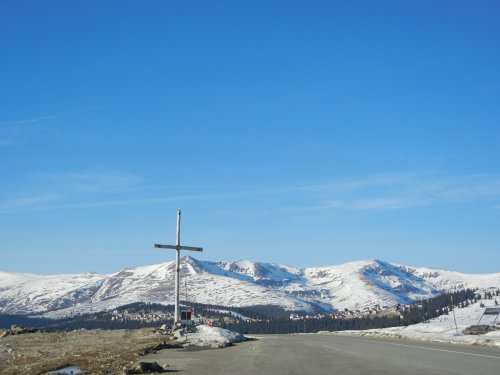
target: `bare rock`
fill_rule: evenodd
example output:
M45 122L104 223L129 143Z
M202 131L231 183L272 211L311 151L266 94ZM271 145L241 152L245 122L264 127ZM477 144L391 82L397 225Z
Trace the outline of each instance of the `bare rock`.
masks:
M12 325L10 329L3 331L0 335L0 337L4 337L13 335L17 335L30 333L34 333L40 331L39 329L24 327L19 326L15 325Z
M129 374L141 374L158 373L162 373L167 372L164 367L160 365L156 362L139 362L139 364L133 368L128 370L124 373Z
M481 335L490 332L494 331L499 330L499 327L487 325L475 325L467 327L463 331L463 333L467 335Z
M165 324L163 324L159 329L155 330L155 332L156 334L170 336L172 334L172 330L168 328L169 327Z
M174 332L173 336L175 339L179 339L184 337L185 335L184 331L180 330L178 330Z

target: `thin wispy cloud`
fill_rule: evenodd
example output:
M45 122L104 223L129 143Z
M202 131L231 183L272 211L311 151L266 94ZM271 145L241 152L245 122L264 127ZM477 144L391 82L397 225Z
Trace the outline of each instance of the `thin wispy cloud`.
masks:
M45 210L58 209L66 207L71 208L72 204L76 208L82 201L90 199L101 200L105 197L112 195L128 193L133 191L141 185L143 181L142 177L132 174L119 171L101 170L55 174L44 174L31 177L33 187L18 196L7 196L0 204L0 212L11 212Z
M203 194L179 195L173 195L161 197L141 198L113 199L75 202L69 194L55 195L43 195L38 198L22 197L8 200L1 204L0 202L0 213L43 211L73 209L80 209L142 205L154 205L175 202L221 200L241 198L248 198L253 196L268 195L263 191L259 190L257 191L244 191L225 193Z
M43 136L49 136L60 135L60 131L57 127L52 125L58 123L54 120L57 120L68 117L72 117L104 108L105 107L88 107L49 115L39 116L22 119L6 121L7 120L0 121L0 147L12 146L26 143L34 139L37 139Z
M85 209L109 207L114 207L140 205L148 205L163 204L171 202L189 201L198 200L209 200L214 199L227 198L227 196L217 195L183 195L160 198L121 199L84 202L66 203L62 203L40 202L45 204L36 205L32 206L18 207L17 212L47 211L56 210L79 209ZM12 212L12 209L3 209L0 206L0 213Z
M17 197L9 199L6 203L4 207L8 209L8 208L13 209L22 209L28 207L36 207L45 205L49 203L56 202L64 199L64 194L39 194L41 195L29 196Z
M263 202L273 211L290 212L337 211L341 210L364 211L377 211L400 210L433 205L495 200L500 199L500 175L482 174L458 175L423 174L382 174L339 180L322 184L309 184L207 193L196 193L193 187L194 194L175 194L176 189L159 196L147 196L152 191L141 176L119 171L105 171L101 170L40 175L36 177L41 181L39 189L17 197L11 197L0 203L0 213L30 211L72 209L163 204L171 202L238 200L238 203L251 205L256 202ZM305 202L301 205L290 205L285 202L292 201Z
M79 193L86 192L98 192L102 193L119 192L126 190L132 189L142 184L143 178L134 174L117 171L112 171L101 170L97 171L76 172L57 174L50 174L38 175L42 179L47 183L59 186L67 191Z
M420 175L413 173L402 173L400 174L375 174L366 176L354 177L343 179L339 179L329 183L311 184L306 184L299 186L291 187L290 190L303 191L320 192L324 191L331 192L345 192L354 191L370 187L385 186L401 184Z
M41 116L37 116L29 118L7 121L0 121L0 126L4 125L26 125L33 124L56 119L75 115L83 113L93 111L104 107L89 107L87 108L83 108L72 111L62 112L54 114Z
M459 175L417 174L402 174L400 175L383 175L362 177L347 181L323 185L315 185L312 190L318 192L312 198L313 203L309 205L286 206L281 210L291 212L329 210L361 210L368 211L405 209L433 205L493 200L500 199L500 175L481 174ZM300 189L307 191L307 186Z

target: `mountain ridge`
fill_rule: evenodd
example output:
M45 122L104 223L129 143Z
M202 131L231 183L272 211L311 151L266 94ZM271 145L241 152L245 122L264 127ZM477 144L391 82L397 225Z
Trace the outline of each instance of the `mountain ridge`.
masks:
M185 283L187 287L188 300L192 302L240 307L256 305L275 305L291 311L325 311L330 312L346 309L361 309L367 307L410 303L419 299L432 297L447 291L470 288L491 289L500 287L500 273L486 274L465 274L453 271L401 265L377 259L354 261L339 265L301 268L297 268L275 263L258 262L243 260L225 262L203 261L185 255L181 260L181 299L185 299ZM174 300L174 283L175 261L157 264L126 268L110 274L87 273L56 275L41 275L0 271L0 313L35 314L44 314L48 316L61 316L92 311L107 310L133 302L152 302L172 304Z

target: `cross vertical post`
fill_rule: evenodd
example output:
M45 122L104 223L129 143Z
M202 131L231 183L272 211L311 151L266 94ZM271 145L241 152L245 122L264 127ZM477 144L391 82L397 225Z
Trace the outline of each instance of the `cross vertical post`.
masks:
M174 327L180 323L180 310L179 306L180 300L180 250L197 251L202 252L204 248L185 246L181 246L180 241L180 232L181 214L181 210L178 210L177 217L176 245L165 245L155 244L154 246L155 248L170 249L176 250L175 281L175 308L174 323Z
M179 306L180 300L180 292L179 294L180 288L180 230L181 210L178 210L177 217L176 243L176 263L175 286L175 306L174 325L180 322L179 316L180 316Z

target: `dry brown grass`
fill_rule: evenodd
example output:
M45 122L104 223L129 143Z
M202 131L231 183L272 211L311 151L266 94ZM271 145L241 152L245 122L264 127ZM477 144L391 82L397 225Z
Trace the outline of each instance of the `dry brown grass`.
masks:
M0 338L0 373L7 375L32 374L42 374L69 365L74 365L83 369L86 374L121 374L125 368L133 367L145 350L170 340L167 336L155 334L152 328L132 330L83 330L70 332L50 333L41 332L11 336Z

